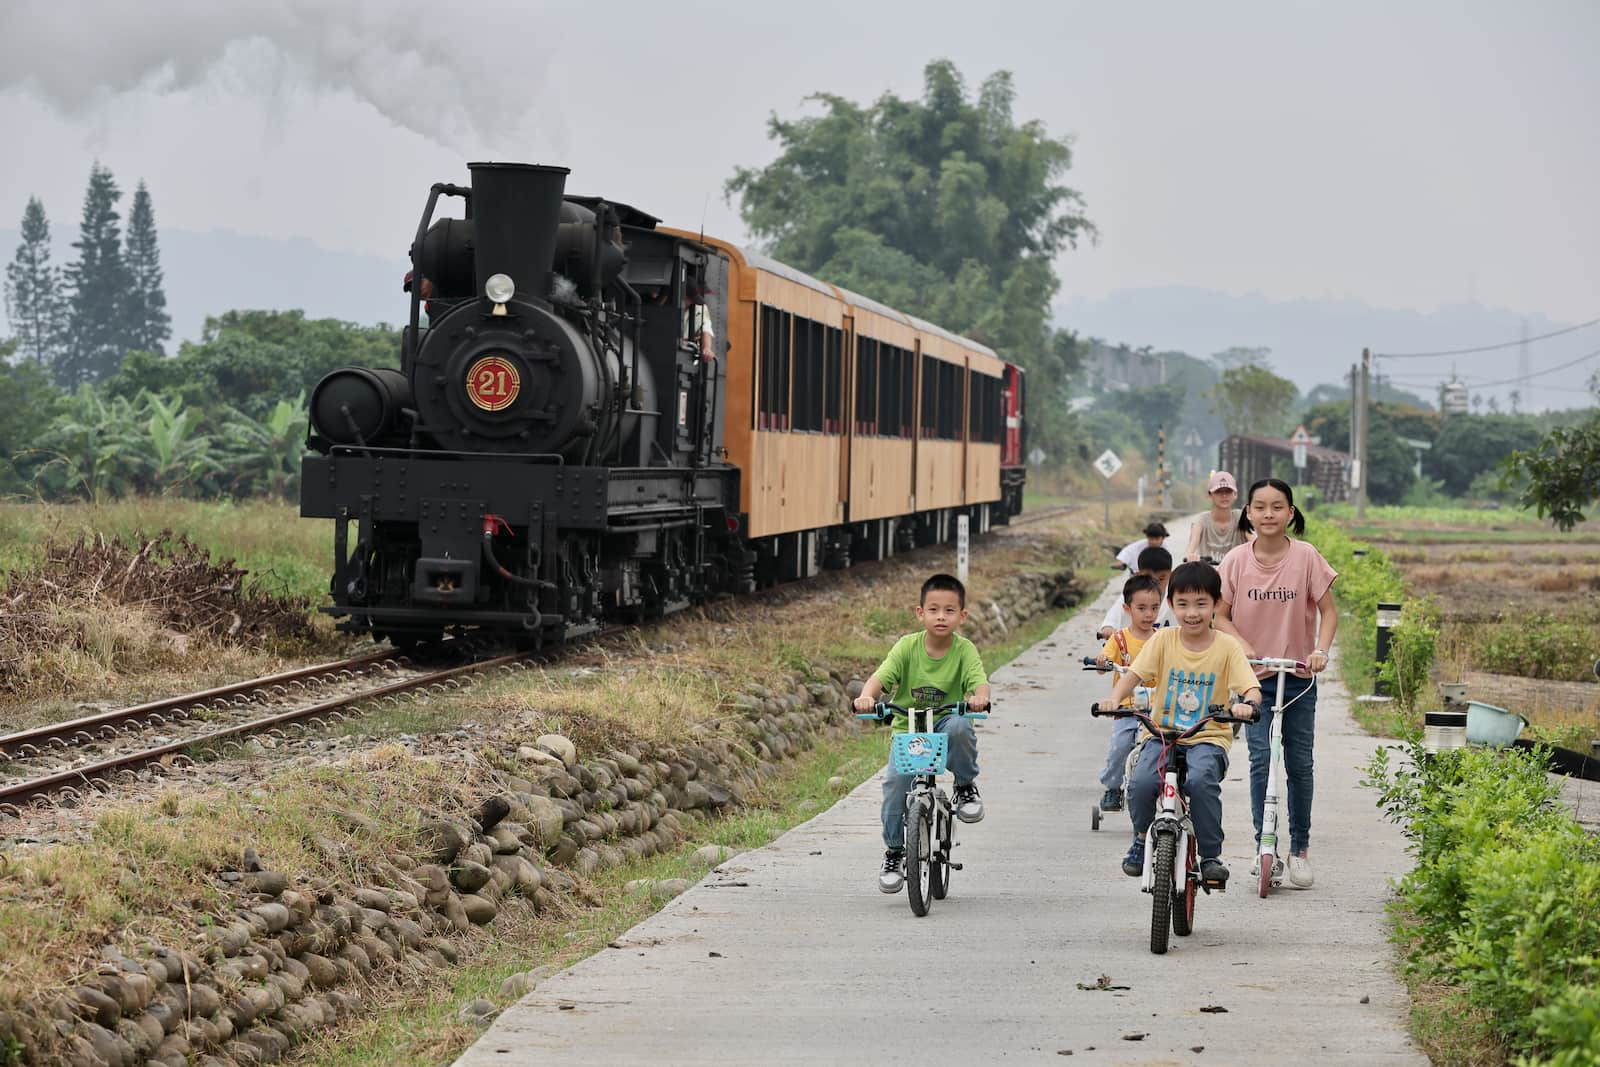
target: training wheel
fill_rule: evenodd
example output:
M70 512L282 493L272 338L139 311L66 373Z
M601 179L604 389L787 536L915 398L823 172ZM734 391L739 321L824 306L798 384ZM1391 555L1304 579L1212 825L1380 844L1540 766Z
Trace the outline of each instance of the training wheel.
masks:
M1101 818L1101 810L1097 804L1091 809L1091 829L1097 832L1100 828Z

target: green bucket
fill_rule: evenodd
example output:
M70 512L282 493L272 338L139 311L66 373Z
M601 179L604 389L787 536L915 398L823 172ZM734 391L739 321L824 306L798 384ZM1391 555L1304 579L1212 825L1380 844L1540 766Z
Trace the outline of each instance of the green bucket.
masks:
M1469 744L1478 744L1493 747L1506 747L1514 742L1527 722L1523 716L1499 707L1473 700L1468 700L1466 739Z

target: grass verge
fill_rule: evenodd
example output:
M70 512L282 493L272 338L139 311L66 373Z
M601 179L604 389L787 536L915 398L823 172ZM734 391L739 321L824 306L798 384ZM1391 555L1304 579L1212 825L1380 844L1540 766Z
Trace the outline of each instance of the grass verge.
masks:
M456 1015L462 1004L481 997L502 1005L501 984L513 975L544 964L563 968L599 951L660 907L645 894L629 894L624 887L634 879L698 878L702 872L690 859L698 844L719 844L738 851L762 846L808 819L875 774L883 764L885 739L879 730L833 739L790 763L752 795L746 808L726 818L698 820L688 842L674 854L637 861L603 872L595 882L599 903L567 917L550 921L525 913L497 919L491 941L456 971L449 987L409 990L384 1010L304 1048L292 1061L321 1067L368 1067L375 1064L422 1067L456 1056L482 1032ZM1013 630L1007 638L984 649L985 669L993 672L1048 635L1077 609L1059 609L1039 615ZM843 784L828 785L836 775Z

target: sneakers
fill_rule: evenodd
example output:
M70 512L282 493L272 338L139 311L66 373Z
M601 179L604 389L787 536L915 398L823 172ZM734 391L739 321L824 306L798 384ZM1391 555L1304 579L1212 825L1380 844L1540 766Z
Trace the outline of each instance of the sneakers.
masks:
M1145 852L1145 842L1143 836L1134 837L1133 842L1127 854L1122 862L1122 869L1125 874L1131 877L1140 877L1143 872Z
M1310 888L1314 882L1314 878L1309 861L1308 856L1304 852L1289 856L1288 865L1288 881L1296 887L1303 889Z
M1123 810L1123 796L1121 790L1108 788L1103 795L1099 803L1100 810L1107 812L1114 812Z
M1225 864L1218 858L1201 859L1201 877L1203 881L1213 883L1225 883L1229 877L1229 871Z
M957 817L964 823L976 823L984 818L984 807L974 782L955 786L952 799Z
M878 882L880 891L887 894L892 894L900 891L904 884L904 851L887 850L885 856Z

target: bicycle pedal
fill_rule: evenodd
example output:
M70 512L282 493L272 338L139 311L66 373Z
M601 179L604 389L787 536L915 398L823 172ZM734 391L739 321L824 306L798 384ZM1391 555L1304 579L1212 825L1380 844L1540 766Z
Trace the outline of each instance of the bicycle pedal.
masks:
M949 863L950 868L954 870L960 870L964 869L962 864L957 862L952 862Z

